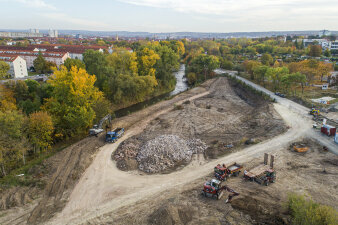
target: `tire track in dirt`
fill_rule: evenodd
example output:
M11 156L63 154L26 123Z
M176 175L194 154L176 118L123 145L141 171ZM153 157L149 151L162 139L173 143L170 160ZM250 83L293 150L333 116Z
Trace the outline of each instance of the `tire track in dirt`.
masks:
M51 218L55 213L63 208L70 193L67 193L67 189L72 187L75 183L76 178L71 176L77 175L74 172L79 166L81 160L81 156L89 149L93 149L99 146L103 146L103 142L94 137L88 137L73 145L68 148L65 156L52 178L50 183L46 186L42 200L38 204L31 213L27 221L28 224L37 224L47 220Z

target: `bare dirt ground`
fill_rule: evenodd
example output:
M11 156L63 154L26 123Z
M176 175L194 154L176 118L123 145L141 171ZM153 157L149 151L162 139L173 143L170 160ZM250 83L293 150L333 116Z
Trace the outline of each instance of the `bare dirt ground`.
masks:
M298 153L293 151L292 148L283 148L275 153L276 159L275 168L277 172L277 182L266 187L254 182L245 181L240 177L230 178L225 184L229 186L241 194L234 198L230 204L225 203L225 196L220 200L206 198L200 194L205 181L213 178L213 174L211 173L186 185L181 189L170 190L156 194L152 197L121 208L119 210L99 216L84 223L85 224L160 224L235 224L290 224L290 217L285 204L288 194L293 192L307 195L317 202L334 207L338 209L337 203L338 199L337 189L338 185L337 175L338 157L334 154L322 151L322 146L310 139L300 140L300 142L310 147L309 151L305 153ZM263 162L262 156L244 163L245 168L252 168ZM211 166L208 171L214 171Z
M117 168L115 162L111 160L111 156L121 142L135 135L139 135L154 119L171 112L175 104L180 105L187 101L193 102L210 94L207 90L214 80L210 80L202 86L188 91L168 101L162 102L146 109L115 121L115 126L121 126L127 128L126 133L118 142L110 145L105 145L99 149L93 161L83 174L79 173L75 180L62 177L70 174L64 170L77 170L75 165L68 168L68 163L61 157L58 170L54 171L50 184L46 186L46 194L36 208L37 201L1 212L0 217L0 224L26 224L31 211L35 208L32 214L35 219L30 223L67 224L124 224L123 215L125 215L125 222L132 221L136 214L140 217L140 224L157 223L145 216L152 212L154 217L170 214L166 224L185 224L181 222L174 222L179 219L183 221L198 221L199 207L203 209L210 207L209 199L201 200L199 194L201 185L205 180L211 178L210 173L215 165L220 162L231 163L235 158L237 162L252 166L261 159L264 152L272 152L280 154L281 150L286 149L292 141L307 134L311 126L311 122L286 107L279 104L273 104L274 108L290 128L284 133L270 140L263 140L259 143L233 153L222 156L216 160L211 158L207 161L202 157L196 155L190 164L181 169L168 174L146 175L137 171L122 171ZM241 193L239 200L243 195L242 186L254 191L263 192L260 188L277 188L283 197L285 189L293 189L291 181L291 186L287 186L277 183L267 187L262 187L255 183L245 185L232 186ZM204 204L196 203L198 205L190 211L187 207L179 209L173 209L174 217L166 209L166 202L178 204L182 198L193 199L192 203L186 202L188 206L199 199ZM235 211L229 207L229 213L225 218L230 225L232 219L240 217L243 224L249 224L252 218L240 211ZM206 222L199 224L218 224L215 218L206 216L209 212L205 211L201 220ZM301 180L296 182L296 190L308 191L312 188L307 186L307 190L298 188L303 185ZM224 207L220 201L217 205L220 216ZM64 209L52 206L55 202L65 205ZM61 185L52 185L58 178L62 180ZM229 185L236 181L241 182L241 179L236 178L229 181ZM48 192L47 190L58 190L64 188L64 193L56 191ZM254 198L251 190L247 196ZM47 214L43 212L43 205L45 205ZM336 191L337 183L334 188L329 191ZM312 183L304 178L304 182ZM46 220L55 215L50 221ZM301 162L307 163L303 158ZM78 154L75 158L79 158ZM157 211L161 208L165 209Z
M42 187L31 186L27 187L16 187L6 188L0 191L0 224L38 224L48 220L64 207L74 187L85 170L91 163L100 147L104 145L104 134L98 138L94 137L89 137L84 139L65 149L44 161L41 165L34 167L31 172L31 174L41 180ZM162 102L135 113L113 121L113 127L124 127L127 129L134 124L147 117L152 117L152 113L160 112L169 107L171 108L174 103L184 100L196 95L198 97L200 93L207 94L206 91L211 82L211 80L198 87L181 94L167 101Z
M166 114L161 115L152 120L146 128L141 133L126 140L120 146L113 157L117 162L117 167L125 171L138 169L138 163L136 157L140 149L147 141L152 140L161 135L176 135L185 140L196 138L200 139L210 147L205 152L206 159L213 158L217 158L225 154L233 152L247 144L257 143L277 135L285 131L286 127L281 117L277 114L272 105L261 96L256 95L237 84L232 83L227 79L222 77L215 80L211 85L209 90L210 94L194 100L185 102ZM174 169L182 163L179 160L176 165L172 166ZM234 146L231 150L225 147L230 144ZM166 170L162 172L170 172L170 170Z

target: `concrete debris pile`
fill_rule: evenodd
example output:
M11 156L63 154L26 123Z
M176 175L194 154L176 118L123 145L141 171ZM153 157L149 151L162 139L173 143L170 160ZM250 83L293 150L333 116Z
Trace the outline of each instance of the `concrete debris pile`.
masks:
M149 173L153 173L160 172L167 169L172 168L176 166L181 164L190 162L193 154L198 154L202 153L207 149L207 145L199 139L195 139L185 140L175 135L162 135L148 141L142 146L136 158L139 165L139 169L145 172Z
M138 146L130 141L129 143L123 142L121 146L122 147L118 149L116 153L112 155L114 160L118 161L127 158L134 158L136 157L138 152L137 153Z

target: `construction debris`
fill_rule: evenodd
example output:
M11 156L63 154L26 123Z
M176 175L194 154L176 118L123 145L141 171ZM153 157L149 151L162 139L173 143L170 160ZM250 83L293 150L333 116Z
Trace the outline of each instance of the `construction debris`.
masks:
M193 154L198 154L203 153L207 147L207 145L199 139L195 139L185 140L176 135L162 135L157 137L146 142L141 148L136 158L139 164L139 169L145 172L150 173L155 173L163 171L167 169L172 168L179 164L190 162Z

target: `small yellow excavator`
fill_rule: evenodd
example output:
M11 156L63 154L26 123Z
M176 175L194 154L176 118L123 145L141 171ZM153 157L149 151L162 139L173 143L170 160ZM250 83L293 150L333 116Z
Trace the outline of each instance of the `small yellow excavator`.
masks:
M315 108L312 108L309 113L311 115L315 116L319 116L320 114L320 110Z

